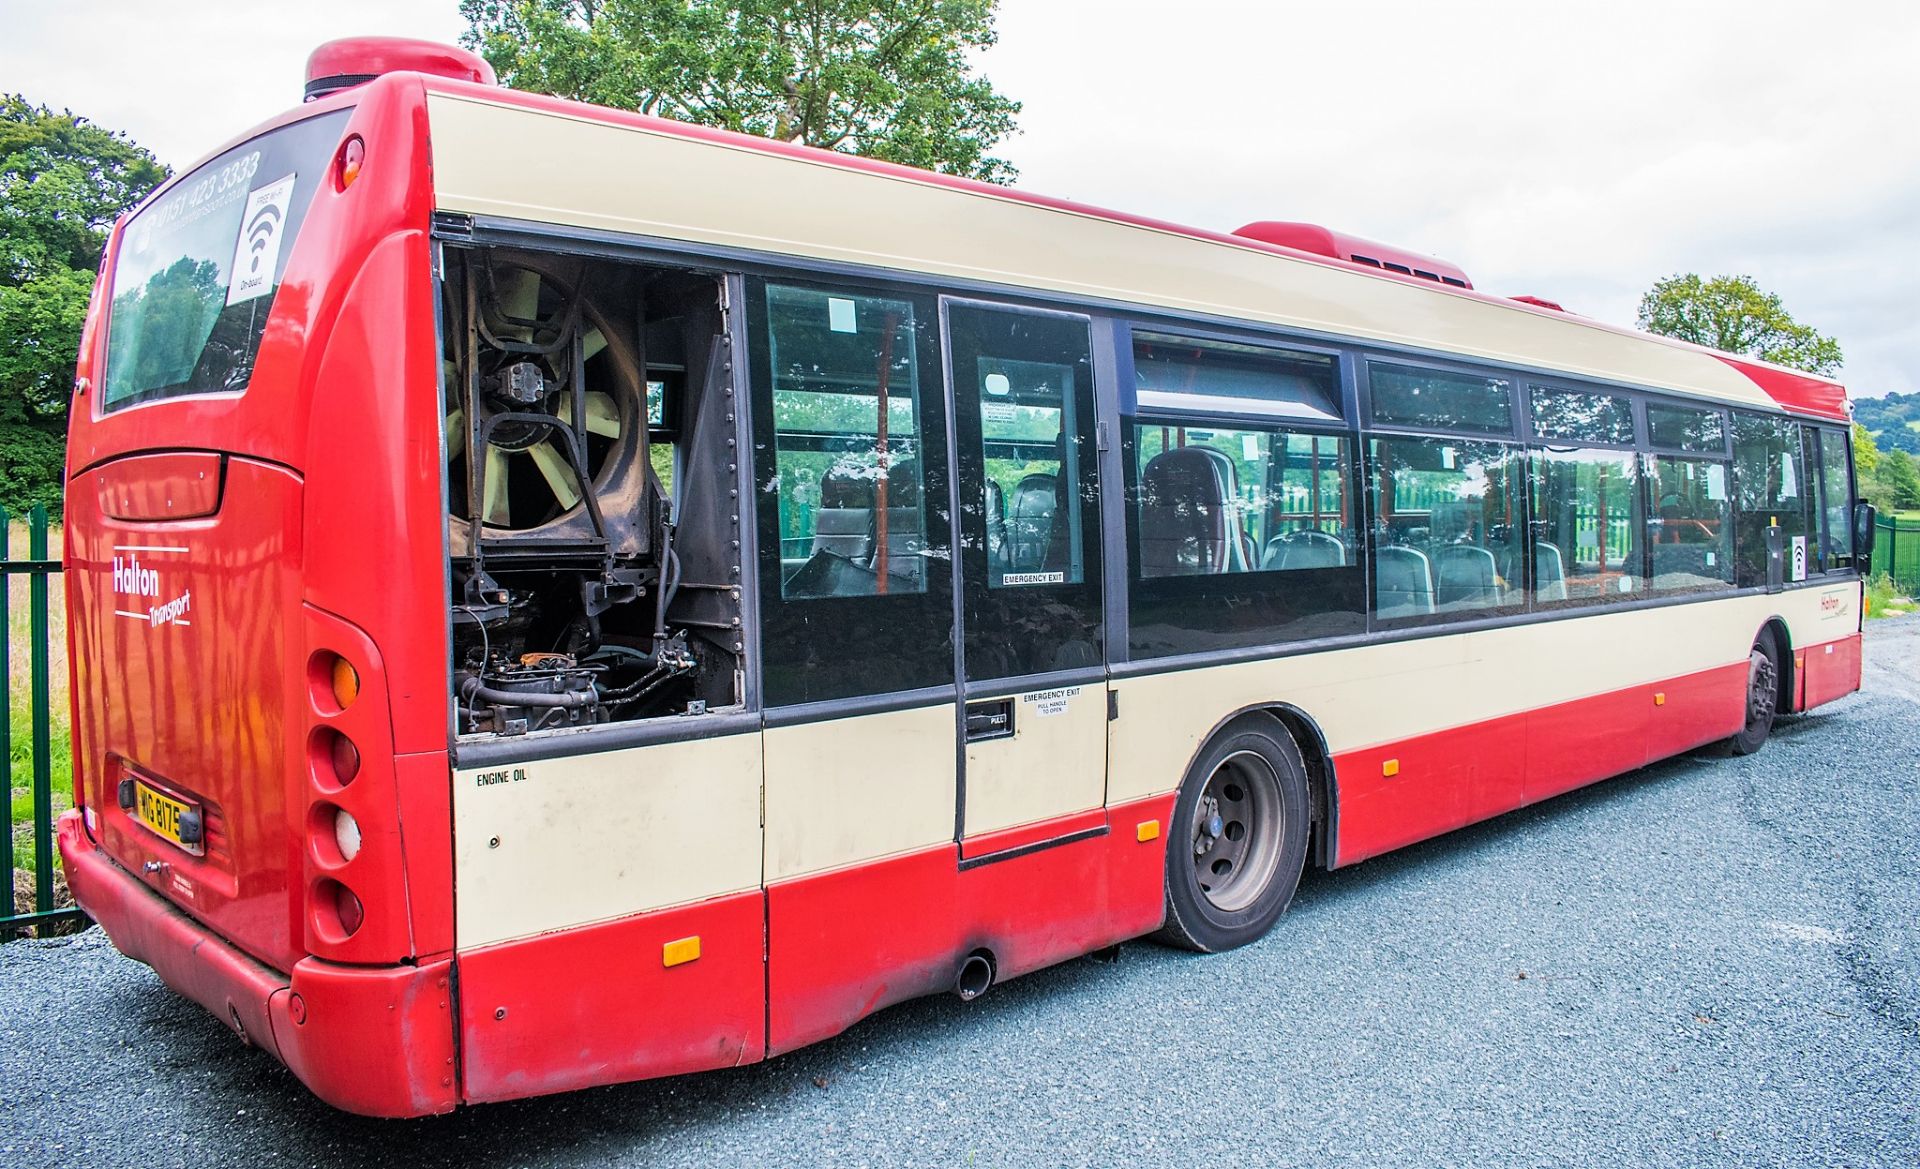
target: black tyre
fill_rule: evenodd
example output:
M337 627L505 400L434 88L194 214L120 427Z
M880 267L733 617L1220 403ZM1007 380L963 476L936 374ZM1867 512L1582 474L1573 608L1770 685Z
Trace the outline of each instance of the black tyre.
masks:
M1263 936L1289 905L1303 870L1309 833L1310 802L1305 768L1296 745L1280 726L1263 718L1248 718L1226 727L1202 752L1184 780L1169 827L1165 883L1166 919L1157 940L1200 952L1218 952L1242 946Z
M1780 688L1780 653L1771 634L1763 634L1750 651L1746 717L1742 730L1725 741L1726 751L1735 756L1750 755L1760 750L1769 736L1777 712Z

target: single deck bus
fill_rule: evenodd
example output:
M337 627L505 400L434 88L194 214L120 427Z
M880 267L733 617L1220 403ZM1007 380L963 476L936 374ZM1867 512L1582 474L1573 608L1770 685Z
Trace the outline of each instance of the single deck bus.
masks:
M1596 323L1542 302L1483 294L1453 265L1298 223L1204 232L930 173L502 89L480 59L454 48L368 38L316 51L305 103L174 177L115 227L81 347L72 411L66 517L77 805L58 833L74 894L114 941L341 1109L387 1117L739 1064L797 1049L912 995L961 993L1148 934L1206 952L1260 939L1286 907L1305 866L1340 867L1709 743L1757 751L1775 719L1857 690L1870 511L1855 503L1845 393L1832 381Z

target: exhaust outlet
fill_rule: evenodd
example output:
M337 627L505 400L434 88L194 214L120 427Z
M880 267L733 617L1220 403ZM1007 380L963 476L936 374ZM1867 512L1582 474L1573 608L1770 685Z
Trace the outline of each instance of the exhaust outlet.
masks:
M960 965L956 974L954 989L961 1001L971 1001L978 998L986 992L992 984L994 975L994 965L990 954L984 951L976 951L968 956Z

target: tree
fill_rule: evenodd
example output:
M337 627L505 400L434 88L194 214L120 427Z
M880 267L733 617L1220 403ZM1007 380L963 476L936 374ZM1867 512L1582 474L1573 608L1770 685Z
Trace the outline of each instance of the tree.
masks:
M1920 465L1904 450L1881 451L1876 467L1869 480L1863 484L1862 493L1882 510L1905 510L1920 509Z
M61 461L67 404L77 357L78 337L95 280L94 272L112 220L165 177L168 170L123 135L103 129L67 111L56 113L16 95L0 95L0 506L16 513L37 502L59 507Z
M507 85L1001 183L1013 181L1015 168L987 152L1013 131L1020 104L996 92L988 80L973 73L966 55L995 43L994 0L462 0L460 10L471 26L462 41L482 53Z
M1736 354L1743 354L1820 375L1833 375L1843 362L1838 341L1794 320L1777 295L1763 292L1750 276L1718 276L1707 280L1690 273L1659 280L1641 299L1636 324L1644 330Z
M1873 471L1877 463L1879 455L1872 432L1859 422L1854 422L1851 428L1851 439L1856 475L1862 477Z

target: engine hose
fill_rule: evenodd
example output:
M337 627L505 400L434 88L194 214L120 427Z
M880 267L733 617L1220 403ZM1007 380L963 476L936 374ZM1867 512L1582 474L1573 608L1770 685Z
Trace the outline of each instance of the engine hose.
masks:
M596 704L600 699L594 691L571 691L559 694L525 693L499 690L487 687L477 679L471 677L462 683L460 691L463 699L477 698L497 706L516 706L532 708L578 708Z

